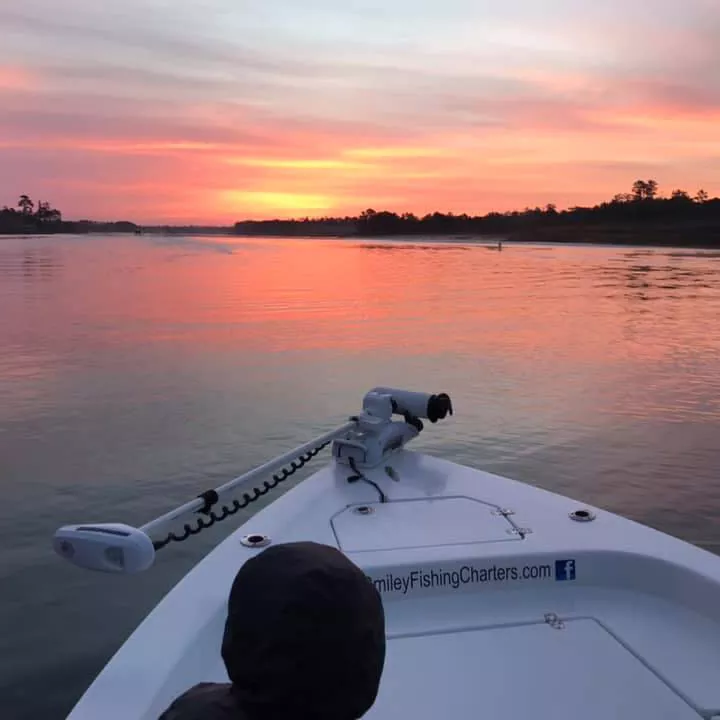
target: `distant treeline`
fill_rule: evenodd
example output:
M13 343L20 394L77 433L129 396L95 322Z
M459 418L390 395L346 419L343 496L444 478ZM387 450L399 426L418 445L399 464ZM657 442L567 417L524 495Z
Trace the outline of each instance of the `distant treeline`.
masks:
M350 217L338 218L334 217L306 218L297 220L266 220L260 221L248 220L235 223L234 230L236 234L249 235L296 236L341 236L358 234L359 217Z
M720 245L720 198L712 198L702 189L693 196L682 190L673 190L669 197L660 197L657 182L653 180L638 180L633 184L631 192L618 194L609 201L590 207L575 207L559 211L555 204L504 213L493 212L480 216L436 212L420 217L413 214L368 209L356 217L237 222L235 226L235 233L266 235L344 235L377 236L408 235L491 236L513 240L542 241L621 242Z
M54 232L62 223L62 215L60 211L52 207L49 202L43 201L38 202L36 206L33 200L27 195L20 195L16 208L5 206L0 210L0 232L14 233L33 232Z
M184 226L164 226L142 227L130 222L63 221L61 212L45 201L36 203L27 195L21 195L15 207L4 206L0 211L0 233L38 233L143 232L193 234L224 234L296 236L349 236L444 235L464 240L479 236L538 242L598 242L720 246L720 198L712 198L702 189L693 196L682 190L673 190L668 197L661 197L655 180L637 180L629 193L616 194L611 200L589 207L574 207L559 211L554 204L505 213L493 212L480 216L436 212L422 216L369 209L354 217L328 217L291 220L239 221L234 227Z
M0 211L0 234L71 233L110 232L135 232L139 226L127 221L109 222L99 222L87 220L73 221L63 221L61 211L51 206L49 202L41 201L36 204L28 195L21 195L15 207L4 206Z
M229 235L234 234L234 228L230 226L178 225L173 226L169 225L146 225L141 228L143 233L155 234L184 235Z

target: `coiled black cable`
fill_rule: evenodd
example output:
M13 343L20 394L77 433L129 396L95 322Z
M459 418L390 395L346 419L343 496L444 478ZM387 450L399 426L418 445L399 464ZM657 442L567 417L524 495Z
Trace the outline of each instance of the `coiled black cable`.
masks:
M205 515L207 519L200 517L195 519L194 524L189 522L184 524L183 530L179 535L171 531L165 538L153 541L153 545L156 551L173 542L181 542L197 534L243 509L263 496L286 480L305 465L328 445L332 441L328 441L301 455L278 473L273 475L271 480L263 481L262 486L253 488L251 492L244 492L241 500L234 499L230 506L223 504L220 511L216 512L210 508L219 501L216 490L209 490L198 496L205 501L205 506L197 511Z
M355 460L351 457L349 460L349 465L355 474L348 477L347 480L348 483L353 483L361 480L375 488L378 493L380 502L385 504L388 500L387 497L379 485L365 476L357 467Z

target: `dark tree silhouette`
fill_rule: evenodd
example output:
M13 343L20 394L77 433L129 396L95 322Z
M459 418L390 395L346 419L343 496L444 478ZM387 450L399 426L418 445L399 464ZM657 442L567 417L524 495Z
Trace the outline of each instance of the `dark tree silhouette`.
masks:
M704 191L693 199L683 190L674 190L669 198L658 197L658 183L654 180L638 180L633 184L632 193L619 193L610 200L591 207L573 207L560 211L553 203L520 211L490 212L482 216L435 212L419 217L409 212L397 213L384 210L367 209L356 217L292 220L246 221L236 223L235 232L239 234L283 235L340 235L385 236L435 234L466 239L474 235L523 241L572 241L680 245L707 245L720 246L720 198L711 199Z
M17 205L20 209L23 215L32 215L34 208L34 203L27 194L22 194L19 199Z
M53 223L61 221L62 217L61 212L54 208L52 208L49 202L39 201L35 216L40 223Z
M4 206L0 212L0 233L18 233L37 232L44 233L67 232L76 232L81 230L80 223L63 223L61 212L46 201L39 201L36 208L35 204L29 196L24 194L20 196L17 204L18 210Z
M658 183L654 180L651 179L647 181L641 180L637 180L633 183L632 190L633 197L636 201L647 200L652 200L656 198L658 190Z
M691 202L692 200L690 196L686 191L679 189L674 189L671 194L671 199L677 201L687 202Z
M706 203L709 199L709 194L703 189L699 189L695 197L695 201L700 204Z

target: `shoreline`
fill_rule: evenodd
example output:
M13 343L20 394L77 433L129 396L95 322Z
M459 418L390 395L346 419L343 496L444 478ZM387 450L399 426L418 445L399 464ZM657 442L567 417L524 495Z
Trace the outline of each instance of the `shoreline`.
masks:
M215 232L199 231L155 232L145 232L141 235L126 231L108 231L76 232L70 231L13 233L0 231L0 239L41 238L56 236L78 237L101 236L118 236L137 237L156 236L165 237L169 236L255 238L274 238L286 240L349 240L358 242L413 243L428 243L454 245L474 245L502 252L497 244L502 241L502 249L518 246L568 247L572 246L623 247L669 249L720 250L720 233L706 240L683 240L655 235L651 238L629 237L625 234L619 238L615 233L598 234L594 237L588 237L588 233L578 228L577 232L569 233L566 227L560 234L543 231L504 235L494 234L480 235L449 235L445 233L397 234L370 235L357 233L340 235L259 233Z

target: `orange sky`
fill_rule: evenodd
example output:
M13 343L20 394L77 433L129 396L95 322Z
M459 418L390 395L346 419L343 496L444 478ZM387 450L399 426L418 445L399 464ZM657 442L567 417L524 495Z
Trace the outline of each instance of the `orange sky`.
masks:
M67 0L60 17L50 0L31 0L3 13L0 54L0 203L13 204L20 192L51 201L70 218L129 219L144 222L227 223L246 218L356 214L366 207L423 213L435 210L478 213L556 202L559 206L593 203L629 189L634 179L654 177L668 194L675 187L720 194L720 7L716 0L654 1L651 11L615 0L598 3L564 0L519 0L506 9L480 0L396 0L390 8L361 0L348 4L318 0L308 9L288 0L269 0L261 5L210 0L168 10L163 0L127 0L116 10L89 0Z

